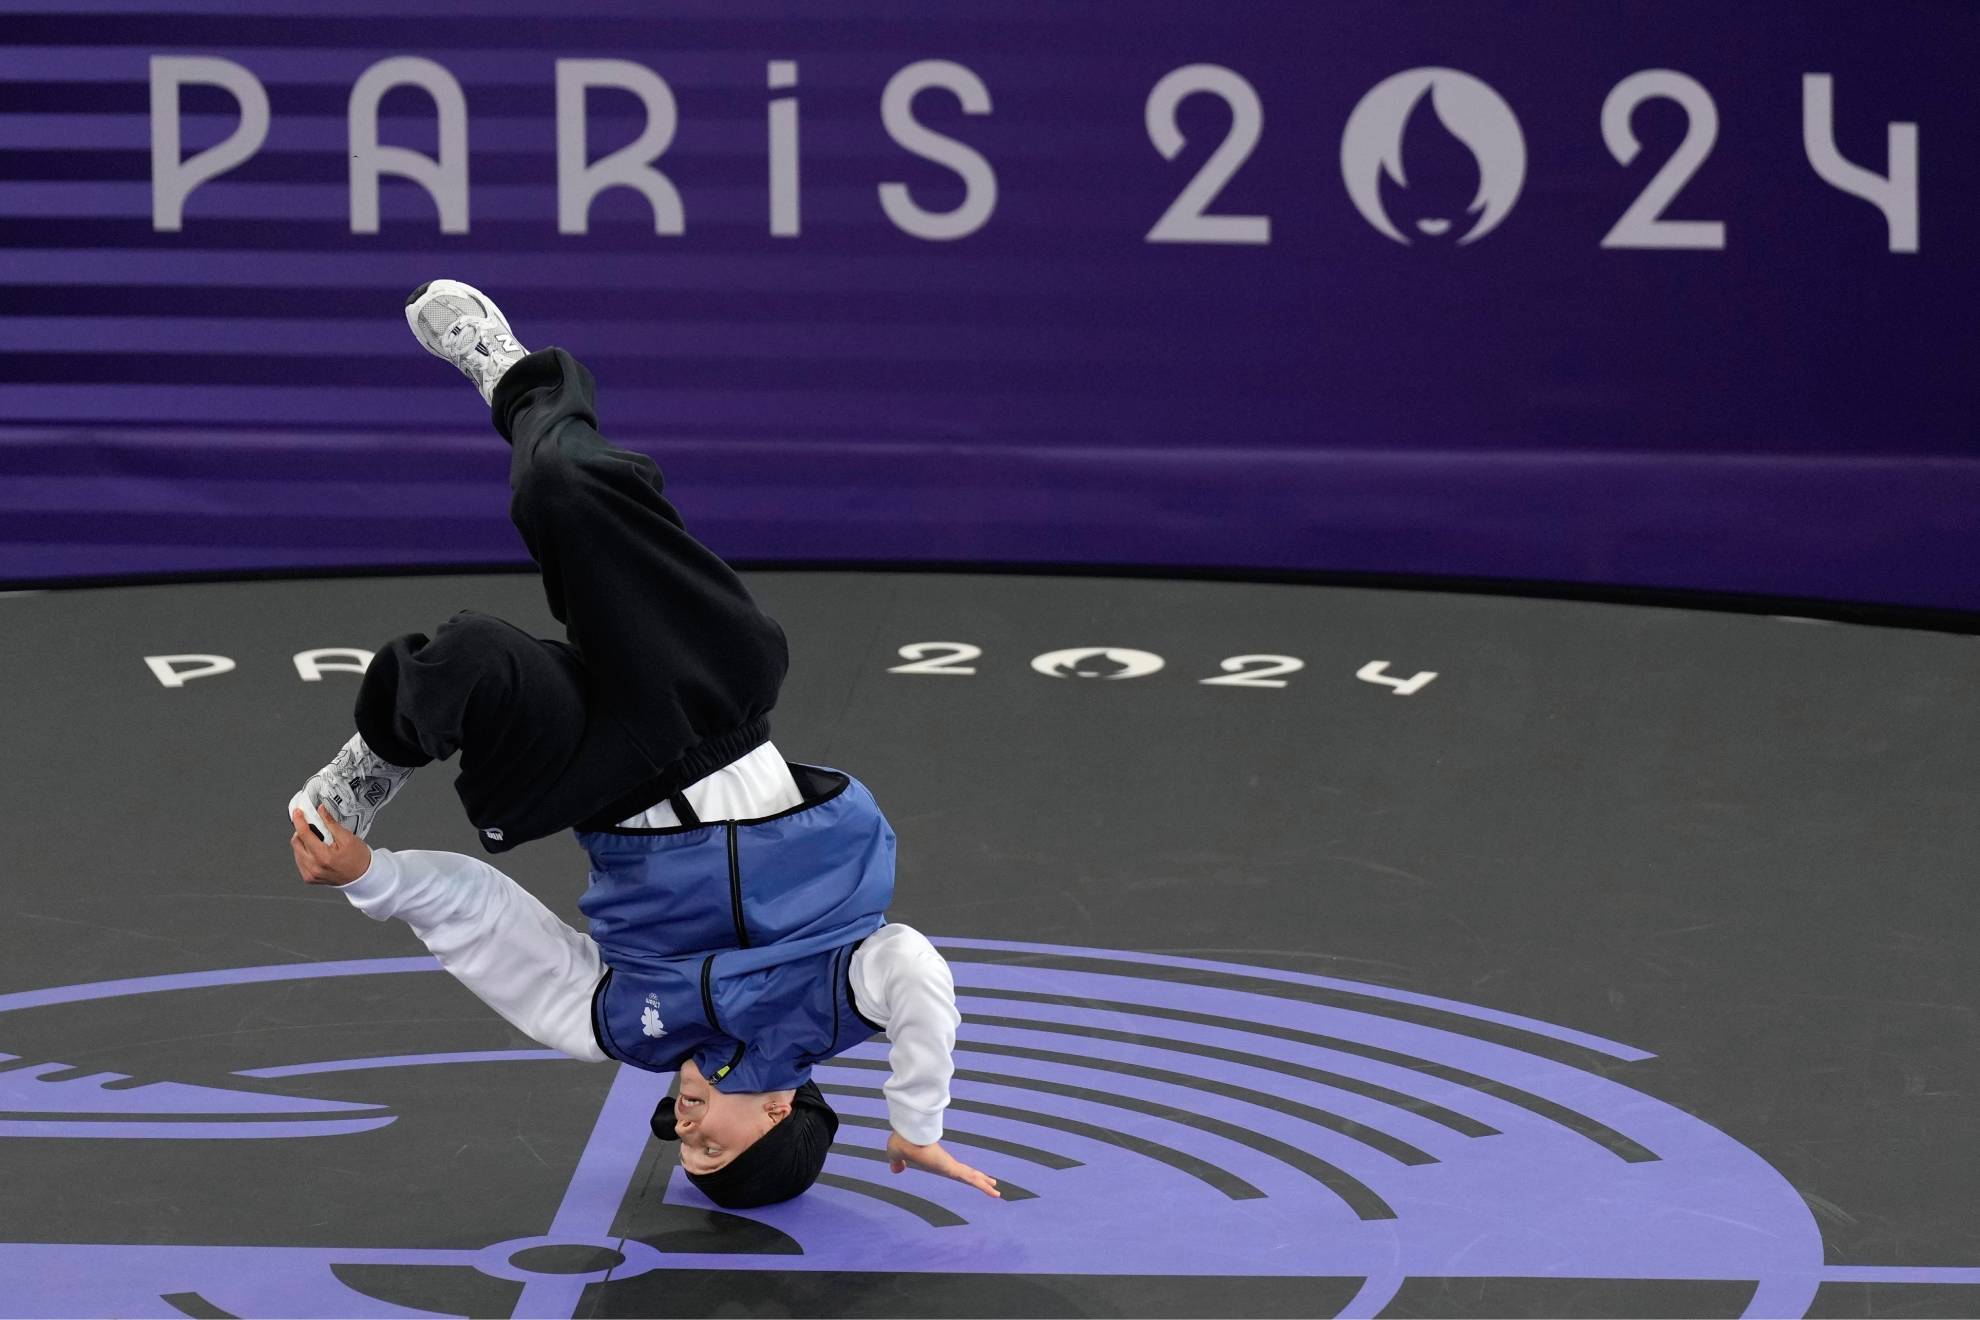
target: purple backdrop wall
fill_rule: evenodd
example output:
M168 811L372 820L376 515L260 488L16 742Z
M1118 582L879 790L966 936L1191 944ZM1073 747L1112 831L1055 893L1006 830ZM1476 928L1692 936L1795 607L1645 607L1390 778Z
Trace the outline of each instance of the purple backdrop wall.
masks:
M732 558L1050 561L1454 574L1759 592L1980 609L1980 444L1975 441L1980 139L1971 129L1980 10L1959 4L1665 4L1223 3L598 3L195 0L166 8L0 1L0 581L112 573L520 559L505 513L504 455L464 381L413 345L397 310L406 288L442 274L497 292L527 344L563 343L595 365L607 431L660 457L694 526ZM646 192L617 186L594 198L585 233L560 232L558 60L630 60L664 79L679 125L654 165L678 192L681 233L660 233ZM465 147L450 158L428 90L385 90L378 137L458 167L433 189L386 173L378 232L353 232L354 179L381 159L349 122L362 74L402 55L431 60L463 89ZM230 61L267 94L267 136L244 162L191 189L172 228L170 187L243 123L241 98L192 76L175 98L157 56ZM585 154L571 168L635 141L650 113L634 91L601 87L585 100ZM1890 123L1916 124L1916 187L1891 165ZM1194 179L1215 197L1149 238ZM771 146L777 103L796 106L796 154ZM771 182L794 159L795 191Z

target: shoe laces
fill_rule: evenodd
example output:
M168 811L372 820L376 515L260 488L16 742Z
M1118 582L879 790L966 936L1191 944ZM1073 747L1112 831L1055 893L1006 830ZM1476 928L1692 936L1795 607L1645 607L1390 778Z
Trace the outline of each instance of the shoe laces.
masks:
M468 352L477 342L485 342L497 349L510 353L521 354L525 351L512 334L502 329L500 323L492 318L463 317L455 322L441 337L441 345L448 353L456 355Z

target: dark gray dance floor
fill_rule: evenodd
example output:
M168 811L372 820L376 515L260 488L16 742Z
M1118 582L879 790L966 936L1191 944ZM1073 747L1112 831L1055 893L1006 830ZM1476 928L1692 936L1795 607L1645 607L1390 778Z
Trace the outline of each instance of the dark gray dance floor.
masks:
M285 800L346 739L359 654L305 680L298 653L372 646L471 606L555 635L532 577L513 575L163 586L0 598L0 1315L1695 1316L1980 1315L1980 641L1941 634L1650 608L1339 588L1054 578L765 573L751 581L793 638L794 665L774 734L786 756L846 768L871 784L902 836L897 917L936 937L955 966L964 1020L948 1140L1011 1190L1005 1202L882 1164L884 1041L817 1072L846 1119L824 1181L796 1203L742 1216L710 1210L644 1129L663 1078L547 1056L437 971L403 927L374 924L293 873ZM430 768L381 817L374 844L477 852L445 767ZM564 837L509 853L504 868L573 919L583 855Z

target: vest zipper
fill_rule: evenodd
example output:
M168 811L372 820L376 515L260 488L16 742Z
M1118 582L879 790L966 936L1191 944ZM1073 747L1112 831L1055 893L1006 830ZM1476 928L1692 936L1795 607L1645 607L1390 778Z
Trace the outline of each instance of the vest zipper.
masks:
M750 947L744 916L741 891L737 832L735 823L729 822L727 826L732 916L740 948ZM701 991L705 1017L710 1028L721 1031L715 1010L711 986L713 956L704 959L701 974ZM740 1060L746 1046L739 1044L735 1057L715 1074L711 1081L726 1075Z
M733 920L740 948L751 948L749 936L746 928L741 890L739 863L737 826L733 821L727 824L728 838L728 853Z
M712 1082L718 1082L730 1073L733 1069L742 1059L746 1051L746 1045L739 1043L730 1060L720 1068L708 1079Z

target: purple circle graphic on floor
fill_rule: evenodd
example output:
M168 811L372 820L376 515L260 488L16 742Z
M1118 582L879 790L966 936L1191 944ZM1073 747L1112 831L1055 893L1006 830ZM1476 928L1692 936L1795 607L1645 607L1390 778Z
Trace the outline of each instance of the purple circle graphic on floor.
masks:
M186 1314L185 1298L231 1315L426 1315L358 1293L333 1273L339 1265L464 1266L523 1284L515 1315L573 1315L585 1286L666 1269L1347 1277L1366 1281L1343 1315L1375 1315L1412 1276L1742 1280L1758 1284L1747 1314L1802 1314L1823 1279L1875 1275L1824 1266L1821 1234L1797 1190L1759 1156L1703 1121L1615 1079L1645 1052L1554 1024L1392 988L1268 968L1163 955L946 938L964 1016L944 1145L1004 1183L1003 1202L942 1178L890 1175L884 1163L886 1040L878 1037L814 1072L845 1121L821 1182L800 1200L746 1214L786 1240L781 1253L673 1252L611 1232L646 1147L645 1116L669 1078L619 1068L557 1213L480 1250L202 1245L0 1243L0 1288L10 1315ZM241 1079L322 1076L334 1100L270 1094L238 1082L137 1084L113 1072L71 1077L61 1063L0 1057L0 1139L155 1141L241 1139L330 1143L395 1122L396 1114L361 1097L365 1078L381 1069L481 1063L579 1067L546 1050L513 1050L318 1059L240 1070ZM0 994L0 1046L10 1012L203 988L438 970L423 957L228 969ZM669 1205L708 1208L676 1170L663 1195ZM1918 1271L1952 1283L1975 1271Z

